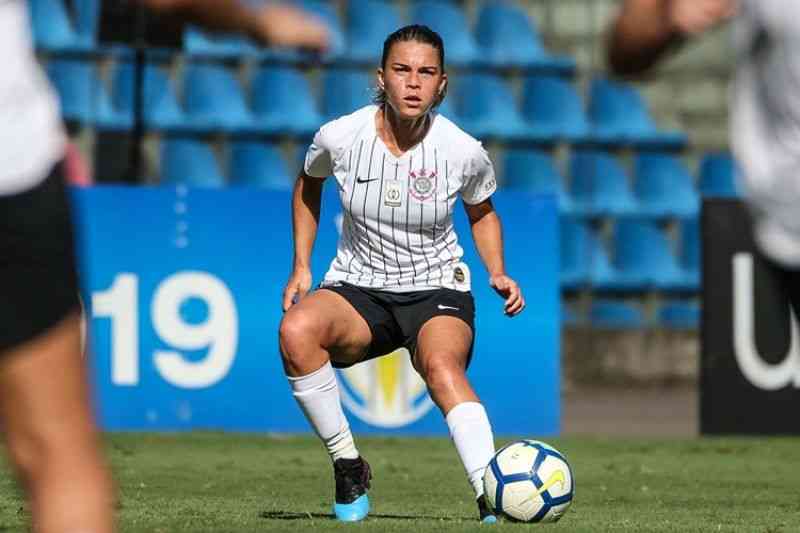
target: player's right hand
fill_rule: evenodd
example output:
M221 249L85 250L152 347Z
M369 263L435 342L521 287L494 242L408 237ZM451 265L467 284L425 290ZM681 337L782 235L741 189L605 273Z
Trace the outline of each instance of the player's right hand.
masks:
M669 0L668 5L668 18L673 27L681 34L688 36L696 35L726 20L736 13L736 0Z
M296 268L293 272L289 279L283 293L283 311L286 312L295 303L304 297L310 289L312 281L312 275L310 270L306 268Z
M289 5L273 4L268 4L257 9L252 32L254 38L265 46L284 47L296 47L309 49L322 53L326 51L329 45L330 36L326 27L318 18L307 12Z

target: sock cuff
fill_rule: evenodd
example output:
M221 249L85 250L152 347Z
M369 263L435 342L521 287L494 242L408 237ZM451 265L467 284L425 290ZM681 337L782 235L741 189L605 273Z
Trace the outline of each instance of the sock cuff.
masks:
M302 376L293 377L287 376L290 385L294 394L303 393L323 387L330 384L332 380L335 382L335 372L329 360L321 367L312 373Z
M451 433L455 427L461 423L468 421L481 420L488 420L488 415L483 405L478 402L462 402L451 409L447 414L445 418Z

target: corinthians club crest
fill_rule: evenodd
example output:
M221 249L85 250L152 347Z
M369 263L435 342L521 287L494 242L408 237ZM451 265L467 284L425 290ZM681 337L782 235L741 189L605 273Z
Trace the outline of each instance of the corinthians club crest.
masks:
M436 189L436 173L433 171L422 169L414 171L410 171L409 178L410 183L409 192L417 201L425 201L434 196Z

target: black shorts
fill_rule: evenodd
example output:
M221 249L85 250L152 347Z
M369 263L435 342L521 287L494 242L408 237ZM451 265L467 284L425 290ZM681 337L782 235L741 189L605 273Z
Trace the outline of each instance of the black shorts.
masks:
M56 324L70 312L79 306L78 285L75 262L72 221L64 180L63 164L57 164L46 179L36 187L15 195L0 196L0 353L33 338Z
M321 288L333 291L345 298L366 321L372 333L372 342L365 357L360 362L385 355L402 347L407 348L412 358L415 353L419 331L428 320L437 316L454 316L464 321L472 329L473 339L468 358L468 364L471 359L475 333L474 324L474 300L471 293L445 288L404 293L396 293L361 287L346 283L339 283ZM333 366L339 368L347 367L353 364L343 364L332 361Z

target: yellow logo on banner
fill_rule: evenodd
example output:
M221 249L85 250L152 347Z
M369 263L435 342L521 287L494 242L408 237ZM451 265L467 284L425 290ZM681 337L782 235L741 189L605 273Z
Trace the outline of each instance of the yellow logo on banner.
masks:
M385 356L362 363L340 371L340 376L347 386L341 388L342 400L343 404L360 419L375 426L390 428L405 426L419 419L427 413L433 405L424 383L411 364L409 353L404 347Z

